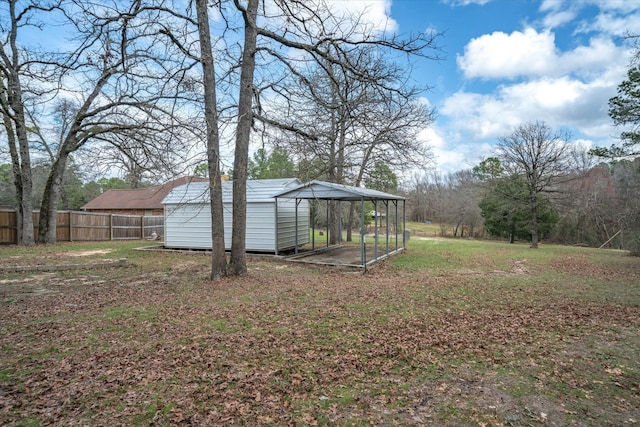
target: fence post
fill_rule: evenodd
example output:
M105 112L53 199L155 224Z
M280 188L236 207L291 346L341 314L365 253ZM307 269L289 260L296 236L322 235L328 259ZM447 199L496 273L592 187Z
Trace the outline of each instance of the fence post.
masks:
M143 240L144 240L145 236L144 235L144 215L142 215L140 216L141 230L141 235L140 239Z
M109 215L109 227L110 241L113 241L113 215L111 212Z
M72 219L73 217L71 209L69 212L69 241L72 242L73 242L73 228Z

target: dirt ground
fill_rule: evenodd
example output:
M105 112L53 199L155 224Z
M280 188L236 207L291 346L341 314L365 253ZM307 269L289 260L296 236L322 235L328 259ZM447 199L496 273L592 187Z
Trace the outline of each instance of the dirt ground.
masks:
M207 281L208 257L159 253L133 260L129 266L110 269L2 274L0 283L0 425L299 425L571 426L632 425L640 422L640 305L624 302L623 291L636 300L639 273L595 265L581 257L559 257L542 272L525 259L515 259L505 270L475 270L473 265L439 276L396 270L384 262L372 271L309 266L258 257L250 260L250 277L226 279L218 283ZM564 289L558 289L555 273L577 277ZM97 260L107 252L87 251L75 258ZM596 289L604 279L621 283L610 291ZM40 257L38 262L57 263L61 253ZM4 258L3 265L21 262Z

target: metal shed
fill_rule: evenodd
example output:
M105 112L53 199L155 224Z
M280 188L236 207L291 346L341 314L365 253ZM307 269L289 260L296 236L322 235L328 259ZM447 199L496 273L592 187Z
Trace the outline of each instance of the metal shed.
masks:
M302 201L307 201L321 200L343 202L360 202L360 264L354 266L365 268L374 263L404 250L408 236L404 231L399 239L398 230L406 230L406 198L380 191L321 181L312 181L289 189L275 195L276 200L283 199L290 199L295 200L295 207L302 206ZM374 227L373 244L371 250L373 254L368 256L367 251L365 217L365 201L371 201L374 206ZM317 248L313 237L311 253L329 250L329 236L327 236L327 247ZM389 236L389 223L390 213L394 213L394 237ZM379 218L384 218L386 231L384 236L379 235ZM297 254L302 243L296 241L295 252ZM384 215L377 215L379 207L384 209ZM313 224L311 236L315 236L314 229ZM296 212L297 217L302 214L300 212ZM398 210L401 209L401 216Z
M297 178L280 179L252 180L247 181L247 208L246 251L275 253L309 242L309 212L308 203L297 203L293 200L277 200L273 196L289 189L298 187L301 183ZM192 182L172 190L163 201L165 216L165 248L212 249L209 182ZM225 250L230 249L232 233L232 182L222 182L224 216Z

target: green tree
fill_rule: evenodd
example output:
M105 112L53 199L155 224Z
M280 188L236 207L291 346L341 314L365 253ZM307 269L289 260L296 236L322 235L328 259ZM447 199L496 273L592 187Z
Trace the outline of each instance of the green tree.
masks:
M5 208L16 208L17 200L15 192L15 188L13 180L12 164L2 164L0 167L0 207Z
M194 176L201 177L208 177L208 164L206 163L200 163L195 167L194 172Z
M602 157L615 158L635 157L640 155L640 66L635 66L628 71L627 78L618 86L617 95L609 100L609 115L616 126L628 127L628 130L623 131L620 136L622 142L621 145L614 145L609 148L598 148L591 150L592 154Z
M379 160L375 162L375 163L372 171L364 178L364 182L367 187L376 190L386 192L395 192L398 187L398 180L396 175L386 162Z
M262 179L289 178L296 176L296 166L294 162L290 160L289 154L287 150L282 148L276 148L269 154L265 149L260 148L253 154L253 159L249 159L248 170L248 179Z
M494 179L499 178L504 172L504 168L500 161L497 157L490 157L480 162L479 165L474 166L472 170L474 175L479 179L485 182Z
M616 190L623 206L619 211L620 217L618 221L621 228L625 230L627 236L625 244L630 250L632 255L640 256L640 205L637 201L640 189L637 184L640 180L640 167L637 162L640 155L640 66L636 64L640 61L640 48L636 43L636 52L626 79L618 86L617 95L609 99L609 115L616 126L625 127L620 135L621 145L613 145L608 148L602 147L591 150L590 154L615 160L614 166L614 175L616 182ZM632 36L631 38L638 40L638 36Z
M616 213L618 225L624 231L624 246L630 250L631 255L640 256L640 197L637 196L640 194L640 156L632 161L628 160L622 160L616 163L613 167L613 176L616 183L616 189L617 197L620 202Z
M508 238L510 242L514 243L515 239L531 239L532 232L530 224L531 220L531 215L529 203L529 192L527 184L522 178L516 175L512 175L497 180L492 188L487 191L479 203L481 214L485 221L485 226L489 234L498 237ZM558 212L553 209L548 199L541 195L538 199L538 233L542 236L547 235L559 220Z
M531 248L538 248L541 215L543 207L543 196L555 190L564 181L569 178L571 152L569 143L569 135L565 132L552 132L551 128L543 122L534 122L520 125L510 134L500 138L497 147L501 163L509 174L521 177L526 184L530 214Z
M97 180L98 185L99 184L101 189L101 193L113 189L125 189L129 188L127 182L120 178L114 177L108 178L104 177Z

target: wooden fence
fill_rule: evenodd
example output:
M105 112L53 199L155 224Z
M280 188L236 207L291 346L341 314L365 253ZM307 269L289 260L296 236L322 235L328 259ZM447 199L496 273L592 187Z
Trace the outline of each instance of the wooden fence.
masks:
M106 214L89 212L69 211L57 211L57 241L93 241L116 240L131 240L148 238L155 231L157 235L161 237L164 231L164 216L149 216L114 214ZM17 218L15 210L0 209L0 244L17 244ZM37 236L38 232L39 211L33 211L34 235Z

